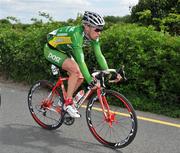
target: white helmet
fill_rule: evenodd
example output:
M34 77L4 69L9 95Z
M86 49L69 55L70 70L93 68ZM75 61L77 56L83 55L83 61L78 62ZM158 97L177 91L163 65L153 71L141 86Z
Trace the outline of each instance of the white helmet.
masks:
M85 24L87 24L91 26L95 27L99 29L103 29L104 25L105 25L105 21L104 21L103 17L96 13L88 11L85 11L84 15L82 19L82 23Z

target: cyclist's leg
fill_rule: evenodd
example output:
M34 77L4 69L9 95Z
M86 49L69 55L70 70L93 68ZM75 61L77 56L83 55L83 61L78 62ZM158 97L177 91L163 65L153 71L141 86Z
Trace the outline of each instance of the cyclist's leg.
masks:
M70 74L68 82L67 97L68 98L72 98L73 93L75 92L82 83L84 79L80 71L79 67L75 61L67 56L67 55L63 53L56 50L50 48L46 45L45 44L44 53L44 54L47 60L61 68L65 70Z
M44 49L44 54L47 60L56 65L59 67L62 67L63 64L63 69L69 72L70 76L68 82L67 96L65 100L64 110L65 110L69 113L71 117L80 117L80 115L76 109L72 104L73 104L72 96L74 91L76 87L76 85L78 81L78 77L82 74L77 72L81 70L77 69L77 65L76 62L71 59L65 54L56 50L50 48L46 45ZM70 61L71 62L66 62L66 61Z
M73 93L77 90L84 80L84 78L80 70L78 65L73 59L67 58L64 62L62 66L62 70L63 69L69 72L70 73L69 76L68 87L67 96L68 98L72 97Z
M79 85L83 82L80 80L84 79L81 77L82 75L76 62L73 60L69 58L67 58L66 60L65 58L64 64L63 62L62 69L63 69L69 72L68 88L67 91L67 99L64 106L64 110L66 110L72 118L73 117L80 117L80 115L78 111L77 110L73 104L72 106L73 102L72 97L74 92L77 88L77 85ZM81 78L83 79L80 79Z

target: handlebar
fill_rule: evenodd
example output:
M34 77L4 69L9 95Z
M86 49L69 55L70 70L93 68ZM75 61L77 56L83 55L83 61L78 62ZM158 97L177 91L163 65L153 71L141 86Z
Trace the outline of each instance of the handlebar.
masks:
M112 72L117 73L116 69L109 69L105 70L96 70L96 72L92 73L92 76L97 79L99 79L104 76L110 74Z
M110 76L109 83L117 82L117 75L120 74L120 77L121 75L123 81L127 81L127 79L125 75L124 66L120 67L122 68L116 69L112 69L102 70L98 70L93 73L92 74L92 75L95 79L100 81L101 85L105 87L104 82L104 80L105 76L109 75ZM113 75L114 74L116 75Z
M113 73L117 74L115 75L120 74L123 80L126 81L127 81L127 79L125 75L124 66L120 67L122 68L117 69L113 69L101 70L97 70L96 72L92 73L92 76L97 79L100 80L107 75L109 75ZM117 78L112 79L114 80L110 80L108 81L113 81Z

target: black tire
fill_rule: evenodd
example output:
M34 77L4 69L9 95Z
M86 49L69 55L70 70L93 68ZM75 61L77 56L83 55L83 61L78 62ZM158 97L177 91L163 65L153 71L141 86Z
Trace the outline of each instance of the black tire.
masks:
M52 91L53 85L52 83L46 80L39 80L41 81L37 81L30 89L28 96L28 104L30 112L33 118L39 125L45 129L52 130L59 128L62 124L64 119L64 112L62 109L62 108L64 101L61 95L60 94L57 90L50 96L51 98L50 102L52 102L52 105L46 107L43 103L47 102L47 97L50 93Z
M121 94L117 92L110 90L104 90L102 94L106 99L109 105L112 114L111 115L111 122L105 119L104 115L102 111L101 105L98 99L97 95L93 95L89 101L87 105L86 112L86 118L88 126L91 132L96 139L101 143L106 146L113 148L122 148L130 144L134 139L136 135L137 131L137 118L134 110L130 102Z

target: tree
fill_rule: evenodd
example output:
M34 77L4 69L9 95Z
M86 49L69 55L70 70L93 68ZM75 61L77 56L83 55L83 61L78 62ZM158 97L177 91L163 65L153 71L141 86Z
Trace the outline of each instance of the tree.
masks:
M116 23L121 22L127 22L125 23L130 22L130 15L127 15L122 17L118 16L105 16L104 18L106 22Z
M147 25L151 25L155 26L157 30L166 30L171 33L179 35L180 34L178 29L177 28L180 22L179 13L180 15L180 1L178 0L139 0L139 2L136 6L132 7L131 13L131 17L133 21L134 22L143 23L141 24Z

